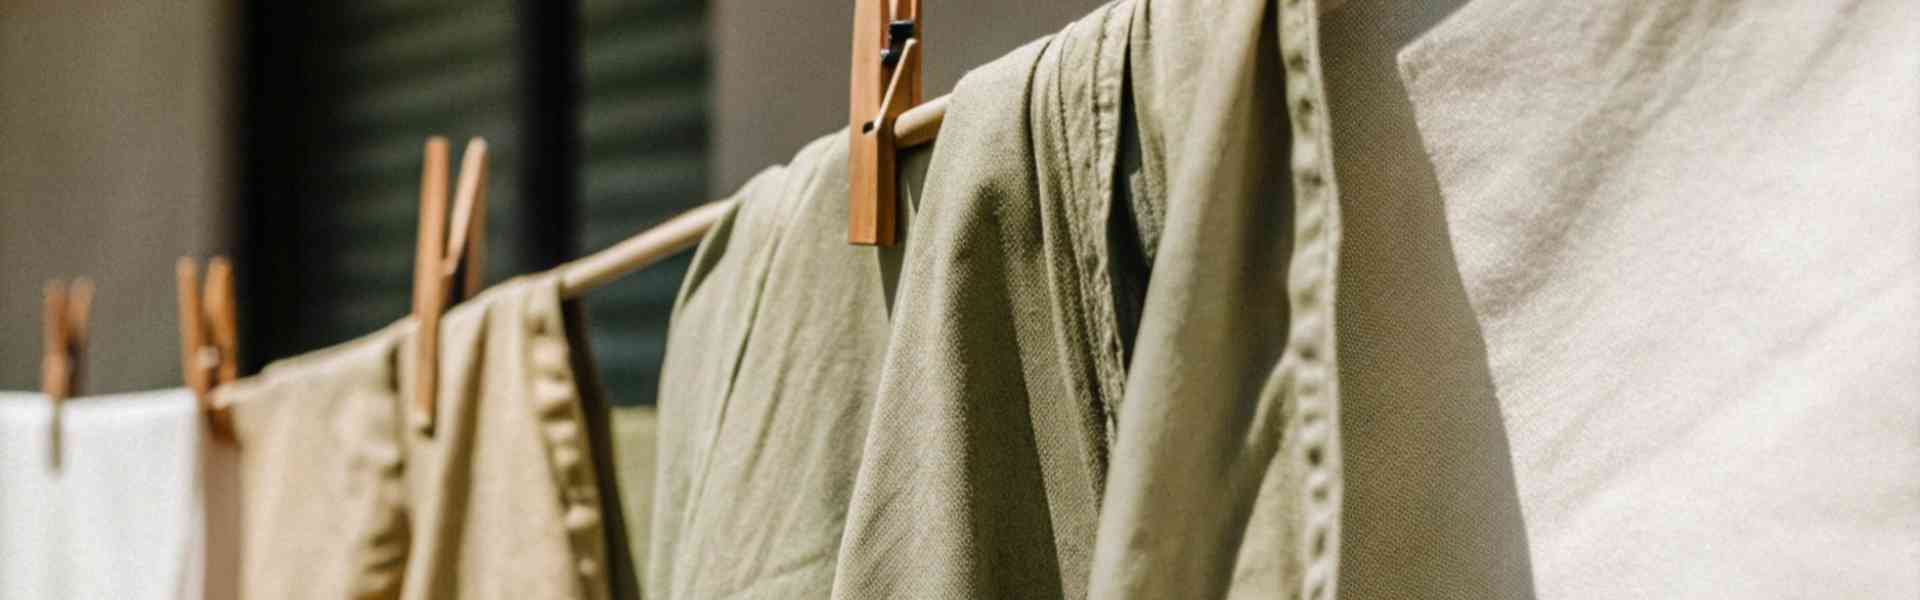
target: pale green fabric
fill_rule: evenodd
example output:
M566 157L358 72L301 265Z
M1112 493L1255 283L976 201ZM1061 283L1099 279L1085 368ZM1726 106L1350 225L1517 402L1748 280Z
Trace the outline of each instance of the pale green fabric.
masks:
M1533 575L1503 420L1486 364L1487 347L1464 292L1444 206L1394 57L1401 49L1449 14L1462 0L1349 0L1322 19L1321 36L1344 229L1337 305L1345 486L1339 591L1353 598L1531 598Z
M1341 464L1333 308L1340 225L1320 74L1315 1L1221 1L1142 2L1135 24L1131 66L1147 180L1164 179L1165 212L1118 425L1088 596L1096 598L1334 598L1340 539Z
M659 397L659 441L646 590L652 598L802 598L828 595L852 486L890 326L889 306L902 248L875 250L845 243L847 192L845 135L833 135L810 144L788 166L771 168L752 179L734 198L735 207L712 228L694 258L673 314ZM904 222L911 220L912 193L925 166L925 151L902 155ZM913 243L912 231L902 231L902 246Z
M967 598L1084 597L1107 449L1108 421L1124 370L1106 273L1107 231L1131 4L1122 3L1097 10L1051 38L1027 46L968 74L957 84L934 154L902 271L896 316L836 576L835 598Z
M647 591L662 598L962 598L1203 597L1297 589L1311 578L1328 595L1337 549L1338 455L1331 344L1332 261L1337 229L1311 57L1296 72L1310 114L1295 124L1311 135L1289 134L1280 32L1275 3L1255 1L1194 4L1119 1L969 74L957 85L935 147L903 155L902 241L879 251L845 244L845 134L833 134L752 180L702 245L675 309L661 388L659 468Z
M614 407L610 412L610 438L614 453L612 463L621 503L625 531L617 540L628 548L630 563L638 574L645 575L648 558L656 466L655 454L658 443L658 414L653 406ZM628 597L637 599L644 596L642 589L635 589Z

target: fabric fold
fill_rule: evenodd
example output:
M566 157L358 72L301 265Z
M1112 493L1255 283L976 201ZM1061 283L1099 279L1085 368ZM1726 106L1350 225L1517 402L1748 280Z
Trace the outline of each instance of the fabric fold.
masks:
M1196 589L1214 595L1305 589L1330 595L1338 549L1339 462L1331 324L1332 277L1338 230L1312 49L1311 19L1280 24L1279 6L1255 1L1184 6L1121 0L967 74L953 91L939 140L903 157L902 242L879 250L845 244L845 135L831 135L743 187L734 210L704 240L675 310L661 390L661 439L648 592L670 597L933 598L1183 596ZM1159 576L1140 571L1148 564L1174 566ZM1179 482L1177 501L1156 481Z
M239 575L244 597L305 598L608 598L626 566L610 565L605 531L620 524L604 503L597 453L589 431L591 412L606 410L597 390L583 386L580 364L586 351L575 313L560 299L557 273L545 273L505 281L443 315L441 381L433 429L423 430L403 417L416 406L401 390L412 390L414 325L406 320L359 340L271 365L260 374L219 388L220 402L231 407L242 450L244 556Z
M1471 2L1399 53L1399 68L1439 190L1464 292L1485 339L1486 363L1505 423L1536 584L1541 597L1920 597L1920 337L1920 34L1920 4L1903 0L1663 3L1553 0L1528 3Z

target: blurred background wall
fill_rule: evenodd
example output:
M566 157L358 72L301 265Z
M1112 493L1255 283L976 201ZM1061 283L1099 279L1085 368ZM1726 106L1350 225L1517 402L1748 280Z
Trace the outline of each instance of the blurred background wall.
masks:
M172 259L226 249L231 239L227 207L235 191L230 158L236 123L231 31L236 7L222 0L183 0L159 2L0 0L0 359L0 389L38 389L43 281L53 276L86 275L97 283L87 387L96 392L179 384L179 369Z
M542 269L618 241L686 208L726 195L760 168L787 160L803 143L845 126L852 0L574 0L370 0L347 3L197 0L166 2L0 0L0 312L0 389L37 389L41 282L55 274L85 274L100 281L88 384L96 392L179 385L172 261L182 254L230 253L239 267L244 362L250 372L266 362L361 336L408 313L422 140L444 134L459 148L469 136L485 136L492 149L488 271L490 282ZM669 310L687 260L684 256L600 290L586 301L596 361L616 403L651 403ZM1100 4L1092 0L926 0L927 90L945 94L965 71L1059 28Z

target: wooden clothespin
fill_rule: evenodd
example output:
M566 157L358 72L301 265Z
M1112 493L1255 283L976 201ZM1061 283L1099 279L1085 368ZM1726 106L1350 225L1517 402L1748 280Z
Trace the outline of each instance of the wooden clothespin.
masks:
M921 0L856 0L853 31L852 70L850 86L849 207L849 243L861 245L891 246L896 240L896 199L894 119L923 100L920 52L915 51L922 35Z
M416 423L421 429L430 431L434 422L439 356L439 319L449 306L479 291L483 269L487 182L487 143L481 138L470 138L464 153L457 194L453 208L451 240L448 235L447 213L448 141L435 135L426 141L421 190L421 217L417 244L413 304L413 316L418 327L416 337L415 389Z
M56 278L45 286L45 307L43 330L42 390L52 404L50 420L50 465L57 469L60 463L61 449L61 415L63 401L81 392L84 357L88 335L88 323L93 292L93 284L87 278L77 278L70 283Z
M185 386L193 392L214 436L230 442L235 440L228 411L212 402L212 391L216 386L232 382L238 374L237 327L231 264L223 257L214 257L209 262L204 290L200 286L197 262L191 258L182 256L176 263L177 292L182 350L181 357Z

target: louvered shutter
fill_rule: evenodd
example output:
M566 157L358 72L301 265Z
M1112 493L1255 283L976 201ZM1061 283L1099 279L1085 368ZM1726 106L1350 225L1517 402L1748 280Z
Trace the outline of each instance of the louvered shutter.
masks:
M251 285L248 356L257 362L323 347L375 331L409 312L423 140L433 133L451 137L456 168L466 137L484 136L492 148L487 268L491 279L525 270L515 224L521 208L518 185L522 63L513 2L451 2L387 0L319 5L264 4L255 17L252 122L261 129L250 136L253 202L244 235L253 236L244 285Z
M588 0L580 12L582 83L578 177L583 252L601 249L706 200L708 54L705 4L688 2ZM689 261L688 253L598 289L586 299L592 342L605 384L616 404L652 404L655 397L670 308Z
M579 5L502 1L377 0L350 4L254 2L248 20L249 126L243 135L246 204L241 221L246 357L253 370L268 361L362 336L408 314L422 142L431 133L452 137L456 164L465 138L484 135L492 148L487 280L495 282L610 245L706 199L708 53L705 2L592 0ZM684 256L599 289L587 299L596 362L614 402L652 403L670 306L688 262Z

